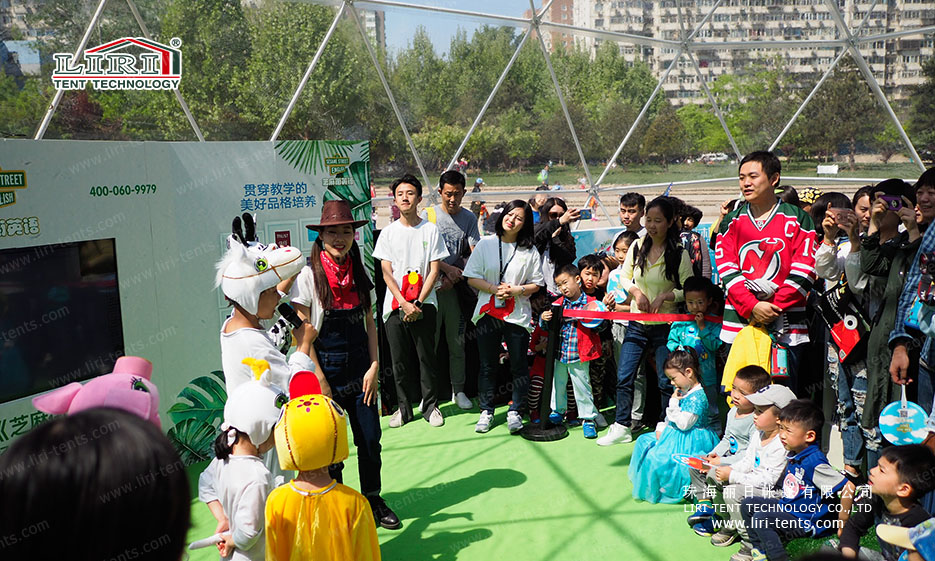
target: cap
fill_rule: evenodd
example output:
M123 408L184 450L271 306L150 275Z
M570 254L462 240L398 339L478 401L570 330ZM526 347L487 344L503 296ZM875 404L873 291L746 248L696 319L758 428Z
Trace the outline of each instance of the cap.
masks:
M478 177L475 181L475 184L483 184L484 182L484 180L483 179Z
M879 524L876 529L878 538L889 543L908 550L916 550L927 561L935 561L935 524L935 518L931 518L911 528L887 524Z
M773 384L762 388L756 392L746 396L751 403L758 406L774 405L780 408L787 406L791 401L796 399L795 395L788 387L776 384Z

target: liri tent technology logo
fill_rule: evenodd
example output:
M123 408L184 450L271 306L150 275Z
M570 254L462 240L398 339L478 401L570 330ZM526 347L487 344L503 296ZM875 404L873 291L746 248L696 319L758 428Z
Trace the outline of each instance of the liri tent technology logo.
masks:
M55 88L61 90L71 90L84 89L88 83L97 90L177 90L181 79L181 39L172 37L169 46L141 37L124 37L84 51L84 63L72 59L73 55L69 53L54 53L55 69L52 78ZM141 51L135 55L130 49Z

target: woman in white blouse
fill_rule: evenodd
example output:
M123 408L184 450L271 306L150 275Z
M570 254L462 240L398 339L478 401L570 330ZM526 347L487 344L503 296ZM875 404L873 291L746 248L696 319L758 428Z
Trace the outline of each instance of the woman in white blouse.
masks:
M524 200L513 200L505 206L495 226L496 235L482 237L468 260L463 275L471 286L480 292L472 321L476 324L480 366L478 385L481 414L475 430L481 433L489 431L493 420L495 375L502 344L505 340L508 351L513 382L512 403L507 414L507 426L512 434L524 428L519 410L525 400L528 381L528 366L526 356L532 324L532 311L528 296L539 290L544 283L540 256L533 246L533 220L531 208Z

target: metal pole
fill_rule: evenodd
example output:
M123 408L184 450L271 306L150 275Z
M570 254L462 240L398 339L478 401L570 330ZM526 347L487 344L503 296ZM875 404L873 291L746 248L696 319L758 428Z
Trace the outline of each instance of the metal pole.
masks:
M921 34L935 33L935 26L926 26L919 28L899 31L867 36L862 38L856 38L857 43L871 42L910 35Z
M792 117L785 126L771 145L768 150L773 151L781 140L804 110L805 107L815 95L820 87L831 74L836 66L847 52L846 46L844 47L817 83L809 94L800 105ZM858 34L867 22L878 0L874 0L861 22L855 30Z
M550 56L539 28L539 17L536 13L534 4L534 0L529 0L531 9L534 15L532 23L537 32L536 34L548 68L559 101L568 124L571 134L585 173L589 186L594 186L587 163L572 121L563 95L553 67L551 63Z
M200 142L204 142L205 140L203 135L189 108L182 95L180 89L174 89L173 92L192 128ZM127 0L127 3L133 15L144 35L148 39L152 38L133 0Z
M389 100L400 125L405 138L422 176L425 187L427 188L432 202L436 201L435 190L429 187L432 183L429 180L422 162L415 147L401 112L399 109L372 45L360 20L356 7L350 1L345 0L345 6L349 7L352 15L367 49L373 63L378 76L387 94Z
M277 140L289 116L293 110L313 71L317 65L323 52L345 11L347 4L342 2L332 23L307 68L305 73L297 87L270 139L271 142Z
M108 0L100 0L99 4L72 58L72 66L75 63L78 57L84 50L92 32L93 28L97 23ZM43 119L38 128L34 137L37 140L42 139L53 116L64 94L64 90L58 89Z
M530 24L522 39L484 104L476 118L469 129L465 137L456 151L446 169L452 169L458 158L460 156L471 136L475 130L505 79L508 73L517 59L520 52L525 44L531 33L533 28ZM549 0L550 5L552 0Z
M895 125L899 133L921 171L925 171L925 166L908 136L877 82L865 60L857 48L856 43L850 31L845 24L838 8L834 0L825 0L839 29L847 37L847 47L875 96L887 112Z
M706 83L698 65L691 52L686 52L693 65L702 87L711 103L716 115L727 135L731 145L739 161L742 157L737 145L728 127L724 118L714 97Z
M678 52L664 72L650 96L631 126L624 138L611 158L608 162L604 170L598 179L596 185L601 185L604 179L619 156L628 141L644 117L655 98L661 89L668 76L677 63L684 51L680 48Z

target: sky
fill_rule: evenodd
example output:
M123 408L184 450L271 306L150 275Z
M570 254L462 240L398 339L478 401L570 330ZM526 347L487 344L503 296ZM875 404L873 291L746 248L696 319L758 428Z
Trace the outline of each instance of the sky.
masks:
M406 48L420 25L426 28L438 54L447 53L451 39L459 27L467 31L468 35L483 24L466 16L458 16L410 9L386 8L386 38L388 50L394 53ZM516 17L522 17L524 12L529 9L529 0L404 0L410 3ZM542 3L536 1L537 8ZM497 25L496 21L489 25Z

